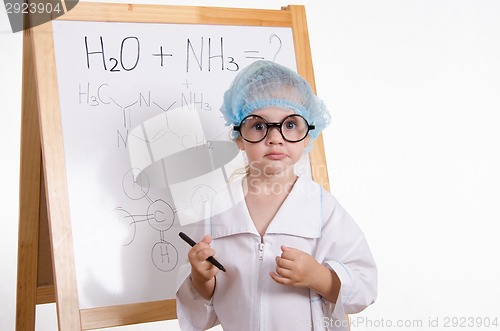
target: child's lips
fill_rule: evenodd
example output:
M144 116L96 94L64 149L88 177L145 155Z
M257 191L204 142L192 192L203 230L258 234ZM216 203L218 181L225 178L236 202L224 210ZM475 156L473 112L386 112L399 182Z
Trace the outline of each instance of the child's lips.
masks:
M270 159L275 160L280 160L286 158L286 154L278 152L272 152L265 155L265 156Z

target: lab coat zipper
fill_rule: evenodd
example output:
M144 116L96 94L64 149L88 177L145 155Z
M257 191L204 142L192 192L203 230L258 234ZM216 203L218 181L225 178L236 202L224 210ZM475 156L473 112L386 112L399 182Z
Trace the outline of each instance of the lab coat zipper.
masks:
M264 244L262 241L260 244L259 242L259 260L263 260L263 256Z
M258 266L258 276L256 292L257 294L256 306L254 312L258 312L258 314L255 323L258 328L257 330L262 330L262 310L261 295L261 291L263 280L262 267L264 251L264 243L261 241L258 246L259 255Z

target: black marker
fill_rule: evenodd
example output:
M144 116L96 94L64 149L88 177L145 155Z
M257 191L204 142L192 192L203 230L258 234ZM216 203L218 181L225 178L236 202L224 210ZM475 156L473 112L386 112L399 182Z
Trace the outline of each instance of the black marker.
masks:
M197 244L196 243L196 242L189 237L189 236L182 232L179 232L179 236L192 247ZM211 256L206 259L206 260L211 263L219 269L224 272L226 272L225 268L212 256Z

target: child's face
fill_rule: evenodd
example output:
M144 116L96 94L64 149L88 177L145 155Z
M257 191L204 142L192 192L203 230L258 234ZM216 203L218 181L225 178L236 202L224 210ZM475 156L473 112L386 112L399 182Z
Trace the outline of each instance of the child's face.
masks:
M258 175L271 176L280 174L289 175L293 175L293 167L301 158L307 145L309 144L309 135L302 141L293 143L285 141L277 128L274 127L269 129L267 136L261 141L257 143L251 143L244 140L240 137L236 140L238 147L246 152L250 167L250 171L252 175ZM267 122L276 123L281 123L285 117L294 113L293 111L275 107L270 107L255 111L252 114L262 116Z

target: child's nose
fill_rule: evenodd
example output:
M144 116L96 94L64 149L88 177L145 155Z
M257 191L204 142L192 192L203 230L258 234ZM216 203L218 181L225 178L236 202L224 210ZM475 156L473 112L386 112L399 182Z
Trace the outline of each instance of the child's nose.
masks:
M267 138L267 142L272 144L281 143L282 143L284 139L283 138L281 134L280 129L277 127L270 127L268 133Z

